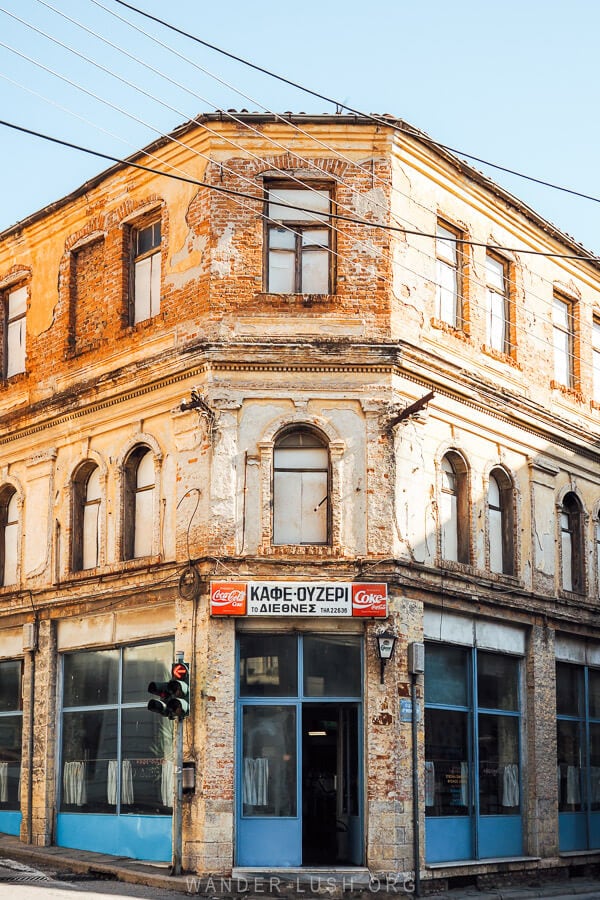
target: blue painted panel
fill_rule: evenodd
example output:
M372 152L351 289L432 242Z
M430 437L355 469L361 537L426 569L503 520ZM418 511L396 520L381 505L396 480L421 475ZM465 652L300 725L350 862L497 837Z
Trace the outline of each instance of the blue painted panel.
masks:
M519 856L522 854L522 816L489 816L480 816L479 823L479 858Z
M583 812L579 813L559 813L559 850L563 852L578 850L587 849L587 829L586 814Z
M435 817L426 817L426 845L425 850L427 863L431 863L460 860L468 860L473 858L473 848L472 819L467 816Z
M60 846L140 859L156 862L171 861L172 820L171 816L120 816L68 813L62 813L57 816L57 826L56 845Z
M21 811L0 811L0 832L13 835L19 836L22 817Z
M590 817L590 836L589 849L596 849L600 848L600 812L591 812Z
M300 818L278 818L238 817L237 830L237 856L236 865L241 866L253 866L286 867L302 865L302 828Z

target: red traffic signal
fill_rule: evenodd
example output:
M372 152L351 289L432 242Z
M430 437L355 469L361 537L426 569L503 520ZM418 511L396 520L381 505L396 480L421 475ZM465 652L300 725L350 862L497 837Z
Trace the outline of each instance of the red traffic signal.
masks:
M148 692L159 698L149 700L148 709L170 719L180 719L189 715L190 705L189 678L189 664L177 661L171 665L171 680L167 682L151 682L148 686Z
M187 664L182 662L177 662L172 664L171 673L172 678L175 679L185 681L189 678L189 668Z

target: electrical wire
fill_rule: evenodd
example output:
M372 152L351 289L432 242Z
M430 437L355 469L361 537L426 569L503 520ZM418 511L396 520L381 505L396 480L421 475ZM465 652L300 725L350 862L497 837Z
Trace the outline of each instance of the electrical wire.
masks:
M122 0L113 0L118 4L218 53L244 65L278 80L301 91L335 106L337 111L344 109L353 114L372 121L413 137L424 142L528 181L595 202L600 204L600 198L563 186L537 178L503 166L454 148L432 139L417 129L398 124L398 120L363 112L347 104L304 86L225 50L175 26Z

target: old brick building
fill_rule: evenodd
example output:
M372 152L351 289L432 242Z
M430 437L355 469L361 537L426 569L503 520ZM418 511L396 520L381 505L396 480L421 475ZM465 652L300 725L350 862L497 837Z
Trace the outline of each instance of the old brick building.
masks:
M0 235L3 348L0 401L0 828L30 841L158 860L170 857L174 745L169 721L146 711L148 681L164 678L176 650L191 664L192 709L184 724L184 760L195 765L195 788L183 799L183 866L196 873L303 866L411 873L419 844L421 880L559 869L600 862L600 470L600 269L577 244L497 186L396 119L300 115L290 119L243 113L203 115L134 157L140 168L118 165ZM376 636L386 630L398 638L391 661L379 663ZM420 792L413 804L414 755Z

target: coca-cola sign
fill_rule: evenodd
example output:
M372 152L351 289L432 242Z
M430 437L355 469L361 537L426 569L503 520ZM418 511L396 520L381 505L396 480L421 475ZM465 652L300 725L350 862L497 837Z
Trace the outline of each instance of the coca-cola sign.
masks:
M273 582L254 581L250 582L211 582L211 615L249 616L352 617L387 617L387 584L380 583L281 581Z

